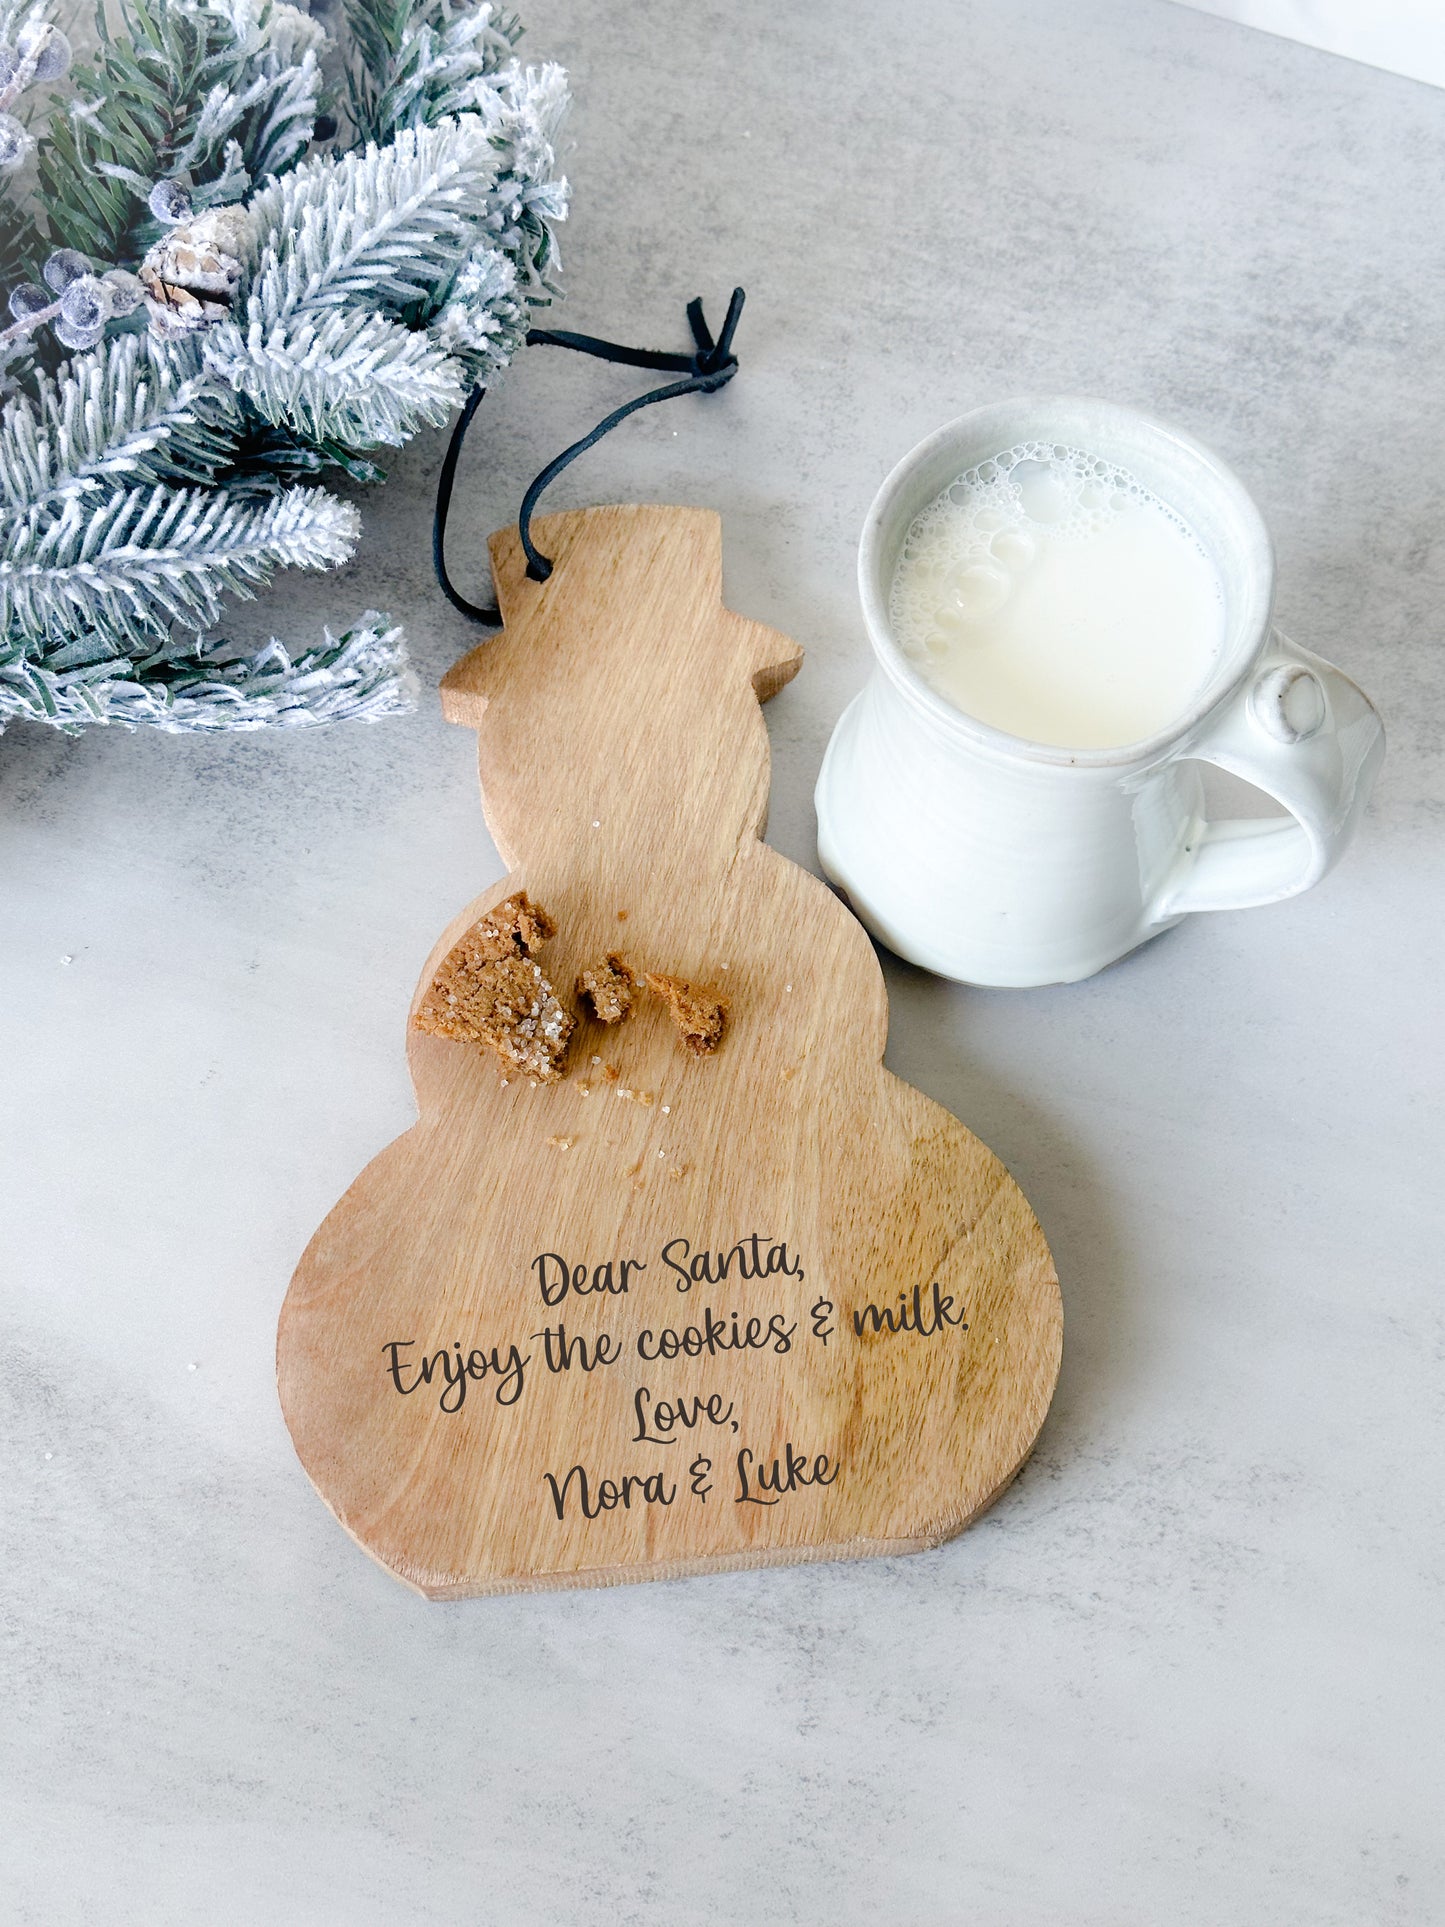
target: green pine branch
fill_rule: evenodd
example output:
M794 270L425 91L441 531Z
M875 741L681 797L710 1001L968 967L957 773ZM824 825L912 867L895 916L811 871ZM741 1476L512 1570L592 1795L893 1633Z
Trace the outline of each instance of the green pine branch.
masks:
M237 440L227 405L195 347L162 345L147 334L115 335L91 352L70 358L62 376L41 375L34 396L16 395L0 411L0 515L53 507L73 496L92 496L113 482L208 484L231 455Z
M265 501L236 503L224 491L154 487L120 488L97 506L76 495L66 499L56 515L33 511L11 523L0 556L0 628L31 645L30 653L41 656L58 641L97 631L145 650L167 635L173 623L204 629L217 621L225 594L247 598L280 566L329 568L350 557L360 528L356 510L317 488L291 488Z
M389 145L312 159L269 185L251 201L261 258L246 299L246 325L269 332L277 323L347 303L399 318L428 309L438 282L449 283L470 248L496 168L495 157L481 120L470 115L432 127L403 131Z
M519 20L487 5L469 7L460 0L342 0L348 38L346 85L348 115L361 141L385 142L402 127L415 128L477 107L483 90L479 85L504 67L521 32Z
M84 640L37 663L11 645L0 644L0 731L11 720L43 721L72 734L89 724L145 725L173 733L323 725L338 720L375 720L415 708L415 679L407 666L401 629L374 610L337 638L327 629L320 645L295 657L275 638L259 651L244 651L222 640L190 639L151 657L140 667L107 651L102 637Z
M290 163L310 140L323 89L314 43L300 46L292 64L266 57L271 8L263 7L252 25L221 7L189 0L117 0L119 19L112 27L97 0L97 53L71 70L75 99L55 106L40 151L37 168L41 213L52 245L71 247L101 262L134 263L159 232L146 207L147 188L158 179L187 176L199 205L216 198L235 199L255 180Z
M265 418L316 444L339 444L350 449L401 444L422 425L439 423L462 400L464 365L423 330L403 324L420 319L450 289L473 247L495 172L495 153L479 117L470 116L400 133L388 146L309 161L267 187L250 205L258 231L259 263L238 318L208 330L205 352L212 371Z
M311 444L337 443L348 449L384 444L400 446L423 425L439 425L464 397L460 368L421 331L412 331L384 317L346 308L287 316L265 331L257 318L244 331L235 324L221 324L211 331L206 344L208 366L270 422L285 425Z

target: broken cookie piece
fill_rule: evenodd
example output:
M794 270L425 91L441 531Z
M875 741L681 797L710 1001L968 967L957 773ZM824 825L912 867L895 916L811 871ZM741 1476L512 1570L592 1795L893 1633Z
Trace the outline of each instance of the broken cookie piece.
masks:
M536 1082L557 1082L575 1021L562 1005L530 949L554 935L553 919L520 892L498 904L462 935L440 964L413 1020L418 1030L492 1049L509 1065Z
M599 1022L610 1025L622 1022L630 1013L633 1001L634 984L631 972L624 958L615 953L608 953L603 961L578 974L575 985L576 995L590 1005Z
M687 1048L697 1055L711 1054L717 1049L722 1037L730 1001L716 986L694 985L680 978L649 972L644 975L647 986L664 1000Z

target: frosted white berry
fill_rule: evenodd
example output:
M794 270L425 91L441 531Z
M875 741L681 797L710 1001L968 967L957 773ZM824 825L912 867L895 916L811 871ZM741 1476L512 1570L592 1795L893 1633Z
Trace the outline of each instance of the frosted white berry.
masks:
M111 314L118 316L130 314L140 305L144 295L142 285L136 276L123 269L111 269L102 278Z
M188 219L192 211L192 205L188 189L180 182L169 178L158 182L152 187L148 199L149 210L156 220L168 226L176 225Z
M8 306L11 316L17 320L25 320L51 306L54 299L49 290L37 284L27 283L12 290L8 298Z
M22 123L14 115L0 111L0 170L12 172L22 166L34 145L34 141Z
M33 78L37 81L52 81L64 75L71 65L72 51L70 41L60 29L45 21L31 19L21 30L16 39L16 51L22 61L33 62Z
M73 249L61 249L52 253L47 260L42 271L46 284L58 294L63 292L71 283L91 274L91 263L86 256Z
M106 289L97 277L86 273L68 284L60 298L60 315L53 324L56 336L64 346L73 350L89 349L99 341L110 313L110 304Z

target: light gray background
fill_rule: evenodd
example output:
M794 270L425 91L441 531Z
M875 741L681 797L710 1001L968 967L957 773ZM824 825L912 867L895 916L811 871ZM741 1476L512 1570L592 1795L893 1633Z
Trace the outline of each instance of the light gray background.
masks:
M1217 447L1254 488L1279 541L1281 621L1376 694L1393 736L1377 799L1345 868L1300 903L1195 921L1090 984L1028 993L967 991L883 960L893 1003L889 1064L964 1117L1013 1167L1052 1239L1067 1303L1064 1375L1034 1461L984 1522L932 1556L568 1595L428 1606L364 1558L313 1494L291 1452L272 1387L274 1318L310 1231L367 1158L411 1121L402 1017L434 934L499 868L479 816L471 736L440 723L434 680L476 637L435 594L425 558L438 439L413 445L368 504L361 555L338 577L290 580L257 617L301 639L376 602L404 617L428 693L412 719L291 737L207 741L14 729L0 743L5 1112L0 1917L11 1923L316 1927L472 1923L985 1923L987 1927L1434 1923L1442 1918L1442 1323L1439 1282L1441 757L1441 198L1445 95L1202 15L1132 0L987 0L893 7L535 0L528 50L565 60L576 87L567 325L680 345L685 297L750 290L733 387L635 420L568 477L555 500L708 503L724 513L728 600L806 644L805 671L771 706L774 843L812 863L811 788L829 729L868 663L851 570L865 504L891 461L948 414L1012 391L1088 390L1151 407ZM626 392L632 376L536 350L488 404L464 466L454 552L462 575L538 464Z
M1445 86L1445 24L1437 0L1181 0L1213 13L1397 72Z

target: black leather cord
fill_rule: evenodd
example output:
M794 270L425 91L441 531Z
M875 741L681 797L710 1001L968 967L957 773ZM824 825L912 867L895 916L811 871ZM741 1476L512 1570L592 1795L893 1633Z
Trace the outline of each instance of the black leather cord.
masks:
M745 301L744 289L734 288L720 336L714 341L704 317L700 297L688 303L687 317L696 347L691 354L639 349L573 332L537 329L527 333L526 345L562 347L620 364L681 374L683 378L629 401L610 413L587 435L567 448L541 471L524 494L518 517L519 535L528 560L527 573L532 580L546 581L554 564L536 548L531 535L531 520L543 492L571 463L632 414L645 407L686 394L715 392L731 380L739 365L731 346ZM466 435L487 391L480 385L472 391L454 427L439 473L432 536L433 561L438 583L451 605L476 622L500 627L499 610L476 604L463 597L451 580L445 560L445 536L457 466Z

